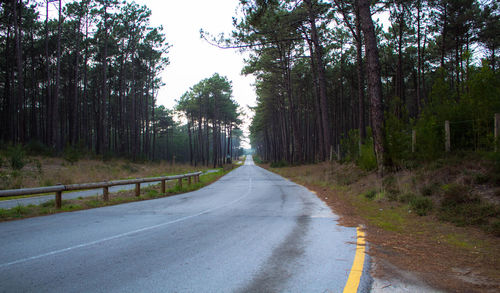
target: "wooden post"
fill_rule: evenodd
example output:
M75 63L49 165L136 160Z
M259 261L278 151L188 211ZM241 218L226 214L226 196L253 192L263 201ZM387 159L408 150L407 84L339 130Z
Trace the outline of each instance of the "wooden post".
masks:
M500 113L496 113L494 117L495 118L494 127L494 135L495 149L495 153L496 151L497 153L500 142Z
M451 147L450 136L450 125L448 120L446 120L445 123L445 150L446 152L450 152Z
M140 183L136 183L135 188L135 196L138 197L140 196Z
M55 194L55 201L56 209L61 209L62 205L62 191L57 191Z
M181 189L182 187L182 178L179 178L178 181L178 185Z
M192 176L189 176L188 179L188 185L191 185L192 181Z
M200 174L196 175L196 182L199 183L200 181L200 175L198 175Z
M104 186L106 187L103 187L103 200L105 201L109 201L109 190L108 186Z
M165 180L162 180L161 183L161 193L164 194L166 193L166 185Z
M412 132L412 153L414 153L416 148L416 130L413 129Z

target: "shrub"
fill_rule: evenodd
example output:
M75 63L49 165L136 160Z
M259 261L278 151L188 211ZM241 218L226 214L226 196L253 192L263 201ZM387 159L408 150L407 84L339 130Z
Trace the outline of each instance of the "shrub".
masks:
M273 161L270 165L271 168L279 168L288 166L288 163L284 160L279 160L281 161L274 162Z
M131 173L135 173L139 171L136 166L133 165L129 162L127 162L121 166L122 168L123 169Z
M42 143L42 142L36 140L32 140L27 144L26 144L25 148L28 154L34 156L38 155L49 156L53 155L53 151L47 146Z
M367 191L364 193L363 194L364 197L368 199L373 200L375 197L377 193L377 191L373 189L368 191Z
M443 186L444 194L443 200L441 202L439 212L439 219L445 221L451 222L459 226L474 225L483 225L488 223L490 217L496 216L498 212L492 204L484 203L479 198L471 195L468 188L465 186L453 184Z
M500 221L499 219L495 219L487 228L487 231L498 237L500 237Z
M417 196L415 194L408 192L410 193L407 193L403 194L398 197L398 200L403 203L409 203L413 201Z
M421 188L421 195L424 196L431 196L436 193L437 189L438 191L438 186L436 183L432 183L427 185L426 185Z
M81 158L81 152L77 149L71 146L68 146L64 149L63 154L63 158L67 161L73 165L76 162Z
M443 190L443 199L442 204L449 206L456 205L469 202L473 200L470 196L470 191L468 187L463 185L455 184L446 184L448 185L444 185L440 188Z
M409 204L410 208L416 212L419 216L424 216L428 214L432 209L433 207L433 203L431 199L429 198L424 197L420 196L417 196L410 200Z
M8 154L10 161L11 168L14 170L21 170L26 164L26 156L24 151L20 145L16 145L18 146L12 147L9 149Z
M368 171L375 170L377 166L376 158L373 146L373 142L372 139L368 139L366 143L361 145L361 152L359 157L357 161L357 165L362 169L366 171Z
M487 174L477 173L473 175L473 182L476 184L487 184L490 179L488 175Z
M391 201L396 201L398 197L399 191L398 187L396 185L396 181L394 176L390 175L385 177L384 178L382 182L383 187L386 192L387 198Z

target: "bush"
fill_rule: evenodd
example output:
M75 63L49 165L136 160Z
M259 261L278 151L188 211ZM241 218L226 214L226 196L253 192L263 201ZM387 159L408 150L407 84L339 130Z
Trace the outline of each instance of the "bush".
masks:
M359 130L355 129L351 129L346 136L343 133L340 144L341 149L341 153L343 153L343 160L348 161L356 162L358 159L360 155L359 148Z
M25 148L28 154L34 156L39 155L48 156L52 156L53 154L53 150L49 147L45 145L41 142L36 140L32 140L27 144L26 144Z
M487 231L498 237L500 237L500 221L499 219L495 219L487 228Z
M421 188L421 195L424 196L431 196L435 194L436 193L438 189L438 185L436 183L432 183L427 185L426 185Z
M15 170L20 170L25 166L27 162L25 153L23 149L20 145L16 145L18 146L12 147L10 148L8 152L8 156L10 160L10 164L12 169Z
M407 193L400 195L398 198L399 201L403 203L410 203L416 199L418 197L415 194L411 193Z
M80 159L82 154L81 153L79 150L71 146L68 146L64 149L63 154L63 158L67 161L73 165L76 162Z
M409 204L410 208L416 212L419 216L424 216L428 214L432 209L433 207L433 203L431 199L425 197L419 196L417 196L410 200Z
M279 160L281 161L274 162L273 161L270 165L271 168L279 168L288 166L288 163L284 160Z
M367 143L361 145L361 152L359 157L357 161L357 165L362 169L366 171L376 170L377 166L376 158L373 146L373 142L371 138L365 142Z
M484 203L479 198L471 195L468 188L465 186L453 184L443 186L444 196L441 202L439 212L439 219L445 221L451 222L459 226L476 225L483 225L488 223L490 217L497 216L498 212L492 204Z
M368 199L373 200L375 197L377 193L377 191L373 189L368 191L367 191L364 193L363 194L364 197Z

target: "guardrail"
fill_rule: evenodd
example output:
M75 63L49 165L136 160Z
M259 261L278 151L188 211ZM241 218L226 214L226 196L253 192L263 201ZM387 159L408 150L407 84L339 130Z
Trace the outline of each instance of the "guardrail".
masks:
M161 193L165 193L165 181L178 180L178 185L182 188L182 179L187 178L190 185L194 176L194 183L199 182L199 177L202 172L197 172L193 173L190 173L179 175L157 177L143 178L109 181L90 183L51 186L43 187L29 188L5 190L0 190L0 197L29 195L55 192L55 205L57 209L60 209L62 205L62 192L67 191L95 189L103 188L103 197L104 201L109 201L109 187L122 185L135 184L135 196L140 197L140 183L156 182L161 181Z

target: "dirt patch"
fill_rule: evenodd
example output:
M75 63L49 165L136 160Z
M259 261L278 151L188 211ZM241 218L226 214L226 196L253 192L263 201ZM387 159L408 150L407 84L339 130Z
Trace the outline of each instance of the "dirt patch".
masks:
M386 200L377 196L370 201L361 195L368 190L382 190L382 181L376 175L356 170L356 166L323 163L321 164L271 169L271 171L276 172L316 192L319 197L328 204L335 213L340 216L340 224L347 226L356 226L363 224L367 231L367 240L370 246L369 254L375 259L377 265L373 273L374 277L389 280L394 278L412 283L412 278L405 279L400 273L405 272L411 274L425 286L451 292L500 292L500 238L487 233L476 227L459 227L438 220L435 214L421 217L416 215L406 204ZM466 177L456 172L456 168L449 168L449 172L441 175L443 178L428 177L422 174L418 181L414 173L405 171L401 174L394 174L398 186L414 192L428 181L450 182L451 178ZM478 168L473 164L472 168Z

